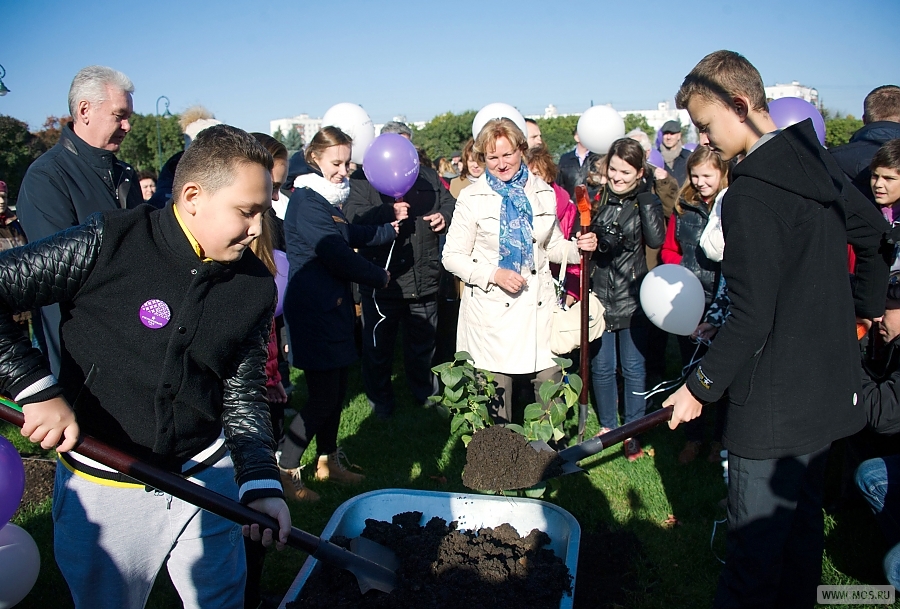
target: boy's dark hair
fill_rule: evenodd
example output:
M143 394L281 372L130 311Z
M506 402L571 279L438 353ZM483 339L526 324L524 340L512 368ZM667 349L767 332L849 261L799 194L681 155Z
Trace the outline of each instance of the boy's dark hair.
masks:
M677 108L685 109L692 97L698 96L708 101L722 104L732 108L734 95L742 95L747 97L753 110L769 112L762 78L754 66L743 56L733 51L721 50L709 54L701 60L685 78L675 98Z
M139 172L138 177L139 181L146 179L150 179L156 182L158 178L156 172L149 170L143 170Z
M879 149L874 156L870 165L870 170L874 171L879 168L887 168L900 172L900 138L890 140Z
M259 164L270 173L273 167L273 157L254 137L242 130L228 125L220 124L206 128L198 134L180 160L175 173L173 187L173 202L178 203L183 186L189 182L196 182L209 192L214 192L231 184L234 179L236 166L240 164Z
M863 118L865 122L870 123L880 121L885 121L900 122L900 87L893 85L886 85L875 88L867 95L864 102L864 111Z

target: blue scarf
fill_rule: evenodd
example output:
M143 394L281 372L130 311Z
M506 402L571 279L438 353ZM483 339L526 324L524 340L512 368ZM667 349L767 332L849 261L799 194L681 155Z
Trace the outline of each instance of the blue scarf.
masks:
M489 172L485 172L488 185L502 197L500 220L499 252L500 256L499 268L514 271L524 276L534 268L532 227L533 217L532 208L525 194L524 187L529 175L526 165L522 163L518 172L509 182L503 182Z

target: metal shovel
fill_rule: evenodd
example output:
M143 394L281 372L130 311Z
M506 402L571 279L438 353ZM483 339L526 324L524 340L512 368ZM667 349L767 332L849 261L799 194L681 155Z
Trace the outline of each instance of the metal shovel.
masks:
M583 471L576 463L585 458L596 454L607 448L648 430L671 419L673 407L669 406L579 444L574 445L558 452L558 457L562 460L560 473L546 477L546 479ZM538 451L553 451L544 441L533 441L529 444Z
M276 520L215 492L195 484L182 477L143 462L90 436L81 436L75 452L116 470L150 487L157 489L231 521L243 525L258 524L261 530L268 528L277 534L279 527ZM390 593L396 585L396 570L400 562L391 550L373 541L360 537L352 539L350 551L292 526L287 544L304 551L325 563L348 571L355 575L362 593L375 589ZM0 405L0 418L19 427L24 424L24 415L18 410L7 405L11 403L4 399Z

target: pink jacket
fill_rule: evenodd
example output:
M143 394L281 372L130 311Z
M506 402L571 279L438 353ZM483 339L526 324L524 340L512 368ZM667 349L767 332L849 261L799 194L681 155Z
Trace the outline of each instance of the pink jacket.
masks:
M577 208L570 198L566 190L553 182L552 187L556 195L557 209L556 213L561 231L567 240L576 233L579 228L575 226L577 215ZM567 294L578 300L580 299L580 264L568 264L566 271L565 285ZM551 263L551 270L556 278L559 274L559 265Z

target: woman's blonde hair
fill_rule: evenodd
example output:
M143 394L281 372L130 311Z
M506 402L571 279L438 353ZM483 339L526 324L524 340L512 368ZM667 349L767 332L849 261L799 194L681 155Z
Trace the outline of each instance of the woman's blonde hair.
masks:
M528 149L526 137L515 123L507 118L491 119L485 124L475 141L473 149L477 163L485 164L485 153L493 152L496 148L496 141L501 138L506 138L514 149L517 149L524 153Z
M687 160L686 167L687 179L677 195L678 202L675 207L676 212L680 216L685 212L681 205L681 201L692 203L703 203L699 193L694 186L690 178L692 169L707 163L711 164L720 172L721 178L716 194L728 186L728 164L715 152L710 148L702 145L697 147ZM708 211L714 204L714 197L706 205Z
M463 148L461 155L462 167L460 170L460 178L467 178L470 174L468 167L469 160L473 160L477 163L479 162L475 156L474 149L475 142L473 138L469 138Z
M320 157L323 151L328 148L335 146L343 145L352 146L352 138L337 127L331 126L326 126L316 133L309 144L304 154L304 158L309 165L315 169L319 169L318 164L315 162L314 157Z

